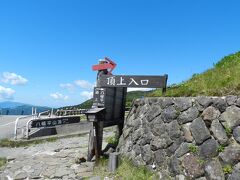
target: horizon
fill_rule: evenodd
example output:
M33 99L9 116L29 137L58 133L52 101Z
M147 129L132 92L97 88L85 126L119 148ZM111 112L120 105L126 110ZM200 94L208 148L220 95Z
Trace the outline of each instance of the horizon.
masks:
M195 73L201 73L210 68L225 56L239 51L240 36L239 35L240 27L238 23L240 14L238 10L240 2L235 0L228 2L221 2L214 0L210 2L206 0L193 2L189 0L182 2L152 0L151 2L141 1L119 1L113 2L108 0L103 3L96 0L81 2L76 0L68 1L61 0L23 1L12 0L0 2L0 102L9 101L41 106L53 107L55 108L80 104L91 97L96 80L96 72L91 71L91 66L98 63L98 60L107 56L118 64L113 74L138 75L169 75L168 85L180 83L188 79Z

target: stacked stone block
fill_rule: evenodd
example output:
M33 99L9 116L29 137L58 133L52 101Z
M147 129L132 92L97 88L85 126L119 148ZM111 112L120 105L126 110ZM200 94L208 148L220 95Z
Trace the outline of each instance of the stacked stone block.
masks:
M137 165L143 165L153 171L158 172L160 179L213 179L220 180L224 179L235 180L240 179L240 98L236 96L228 96L226 97L182 97L174 98L168 97L139 99L135 101L131 111L125 122L123 133L120 139L118 150L124 156L129 158Z

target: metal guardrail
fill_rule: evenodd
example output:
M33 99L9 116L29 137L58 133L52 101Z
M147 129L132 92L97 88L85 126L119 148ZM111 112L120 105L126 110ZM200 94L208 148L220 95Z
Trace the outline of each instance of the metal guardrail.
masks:
M30 122L31 122L36 118L32 119L31 119L27 122L26 127L26 137L28 140L29 136L29 126ZM36 131L38 131L37 129Z
M16 141L17 137L17 132L19 128L18 127L19 120L25 119L31 117L28 121L27 120L26 126L22 126L26 128L26 132L25 136L28 140L29 134L29 124L34 120L37 118L41 118L42 115L47 114L48 114L48 118L49 117L54 115L49 111L45 111L37 114L35 109L35 114L34 114L27 116L17 118L15 122L14 138Z
M47 114L48 118L49 117L53 115L52 111L49 110L47 111L42 112L37 115L38 118L41 118L42 115Z
M19 121L23 119L30 118L32 118L28 121L33 120L39 116L39 114L37 114L37 109L33 107L32 108L32 115L24 116L22 117L18 117L15 122L14 135L14 139L17 140L18 129L21 129L19 128L18 125ZM21 128L22 130L22 134L24 134L24 130L23 128L27 126L24 126Z
M14 137L15 140L17 140L18 129L20 129L18 126L19 121L23 119L30 118L31 116L31 120L35 119L36 117L35 113L34 115L30 115L22 117L18 117L15 122Z
M17 138L18 134L18 130L21 129L22 129L22 131L23 137L28 138L29 138L30 123L35 120L37 119L41 119L41 116L45 115L44 118L62 117L70 116L79 114L83 114L85 110L86 109L70 110L57 110L54 115L53 110L51 112L50 110L39 113L36 113L36 109L34 107L32 110L32 115L30 115L22 117L18 117L15 122L14 137L15 141ZM17 127L19 126L19 122L24 119L26 120L26 118L31 118L27 121L26 126L22 126L21 128ZM37 128L35 132L39 130L44 128ZM46 128L48 127L43 127ZM24 132L25 130L25 134Z

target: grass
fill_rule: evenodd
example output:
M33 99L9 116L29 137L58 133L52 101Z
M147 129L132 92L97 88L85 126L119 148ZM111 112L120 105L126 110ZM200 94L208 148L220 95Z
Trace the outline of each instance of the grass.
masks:
M7 147L12 148L23 147L27 147L38 144L42 144L48 142L55 142L59 139L63 139L76 137L80 137L84 136L89 133L88 132L84 132L80 134L72 134L61 136L55 136L46 138L42 137L45 139L39 139L23 141L22 140L16 141L11 140L7 139L0 139L0 147Z
M232 134L232 129L229 127L225 127L225 131L228 137L229 135L229 138Z
M116 135L109 137L106 139L108 144L111 144L117 146L119 141L119 140L116 136Z
M217 151L220 153L224 151L225 149L226 148L222 145L219 145Z
M107 158L103 157L101 157L94 169L94 174L98 176L105 177L105 176L109 176L110 174L107 170L107 165L108 161Z
M126 159L121 159L119 168L117 170L115 173L109 173L106 168L107 166L107 159L101 159L97 167L96 166L94 172L95 174L95 175L103 177L101 178L108 177L112 177L116 180L120 180L124 179L131 180L151 180L156 176L155 174L151 172L143 166L138 167L134 166L132 162L130 160Z
M223 170L224 174L231 174L233 170L232 166L228 165L227 165L223 167Z
M87 119L86 115L82 114L80 115L81 121L87 121Z
M191 143L188 147L191 153L195 154L198 153L199 150L198 147L192 144Z
M12 148L23 147L27 147L33 145L40 144L48 142L54 142L59 138L55 137L50 137L52 138L48 138L43 140L38 140L22 141L13 141L8 139L4 139L0 140L0 147L8 147Z
M119 179L143 180L153 179L154 175L154 174L145 168L144 166L136 167L130 161L126 159L124 159L121 164L117 171L116 175L115 177Z
M0 157L0 167L4 166L7 162L7 159L2 157Z
M197 160L197 161L200 165L204 165L206 162L206 160L200 159Z
M240 83L239 79L240 75L240 52L224 57L221 61L214 65L214 67L200 74L195 74L188 80L179 84L168 87L167 92L165 96L175 97L180 96L197 96L201 95L208 96L215 96L236 95L240 95ZM157 90L153 92L148 96L162 96L161 90Z

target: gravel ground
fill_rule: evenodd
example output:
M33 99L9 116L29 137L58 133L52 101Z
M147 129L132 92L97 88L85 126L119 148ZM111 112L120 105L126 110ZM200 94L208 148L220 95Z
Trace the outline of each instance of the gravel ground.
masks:
M0 168L0 180L12 180L37 179L41 180L54 179L54 180L61 179L67 180L82 179L82 177L91 177L93 172L94 162L88 162L77 164L76 161L83 157L87 157L88 133L80 137L74 137L70 138L60 139L55 142L50 142L42 144L31 146L27 148L0 148L0 157L7 157L8 161L7 166ZM113 131L108 129L107 131L104 131L104 139L108 137L113 136ZM103 142L103 147L107 146L105 140Z

